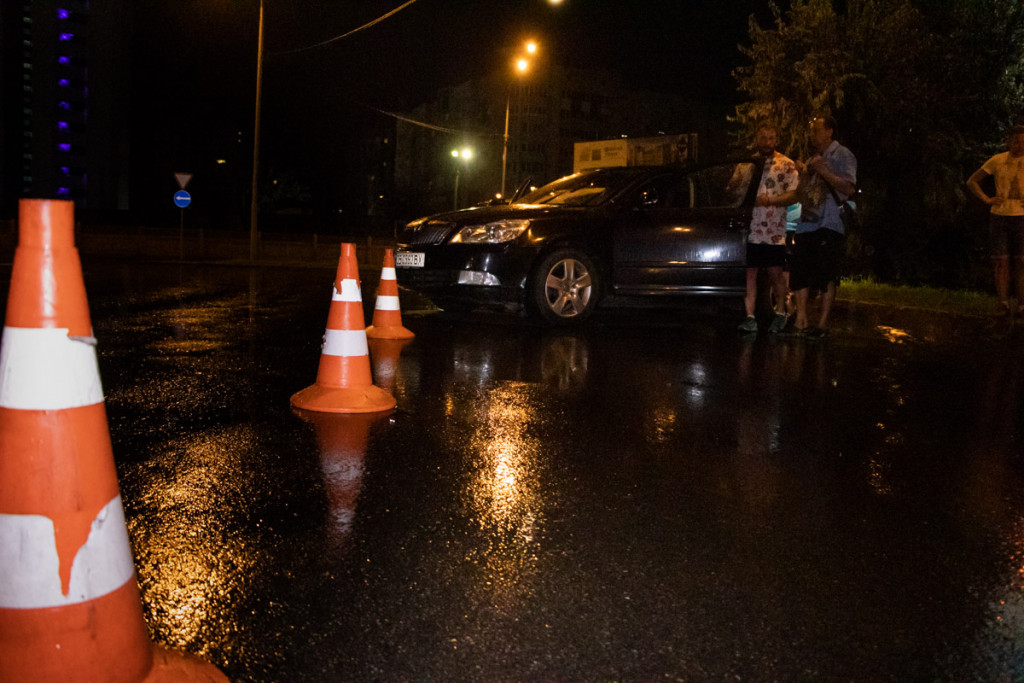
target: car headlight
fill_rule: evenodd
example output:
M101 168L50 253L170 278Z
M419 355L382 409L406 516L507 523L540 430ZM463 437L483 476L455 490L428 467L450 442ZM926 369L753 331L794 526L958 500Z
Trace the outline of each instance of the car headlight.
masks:
M514 240L526 230L529 225L529 220L523 219L497 221L485 224L464 227L451 239L451 243L502 243Z

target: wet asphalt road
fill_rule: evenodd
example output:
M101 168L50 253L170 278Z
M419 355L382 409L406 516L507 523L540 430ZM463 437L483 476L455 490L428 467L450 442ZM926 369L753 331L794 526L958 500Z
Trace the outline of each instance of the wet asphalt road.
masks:
M290 410L289 395L313 383L334 270L84 264L113 444L147 618L156 640L202 655L238 681L1018 680L1024 678L1024 478L1021 443L1024 342L1015 335L967 344L928 343L888 333L840 334L822 343L737 336L735 311L607 311L581 331L547 331L504 316L450 318L405 311L405 324L418 335L390 366L386 350L373 350L378 384L394 391L399 409L390 415L308 420ZM366 278L363 305L372 311L375 283Z

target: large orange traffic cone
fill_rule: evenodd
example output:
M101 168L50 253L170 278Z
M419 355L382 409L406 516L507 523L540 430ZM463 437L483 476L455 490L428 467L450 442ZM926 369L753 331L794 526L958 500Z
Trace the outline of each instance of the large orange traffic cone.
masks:
M381 277L375 302L375 308L371 326L366 329L366 337L380 339L412 339L415 334L403 326L401 317L398 288L397 284L393 249L387 248L385 252Z
M73 202L23 199L19 206L19 243L15 253L0 355L0 681L124 681L167 680L172 673L180 680L228 682L222 673L203 661L152 646L148 638L119 492L82 273L73 235Z
M354 244L343 243L326 330L323 340L321 358L315 384L293 395L291 401L292 406L305 410L338 413L364 413L390 410L396 406L396 401L392 395L372 383L370 364Z

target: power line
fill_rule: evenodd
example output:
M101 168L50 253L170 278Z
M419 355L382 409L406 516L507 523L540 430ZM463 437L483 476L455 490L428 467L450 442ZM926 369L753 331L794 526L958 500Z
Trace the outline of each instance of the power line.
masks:
M345 38L365 29L369 28L392 16L418 0L408 0L407 2L387 13L359 27L341 35L304 47L290 50L268 53L268 56L275 56L293 54L321 47Z
M345 38L375 25L396 14L418 0L409 0L403 4L373 20L355 29L329 39L305 47L268 53L268 56L276 56L293 54L321 47ZM356 101L357 104L386 116L420 127L448 134L478 137L500 137L499 134L489 133L483 134L443 127L421 121L393 112L387 111L365 103Z
M355 101L359 105L379 113L416 126L448 134L475 137L502 137L501 133L480 133L449 128L444 127L417 120L394 112L387 111L366 103Z

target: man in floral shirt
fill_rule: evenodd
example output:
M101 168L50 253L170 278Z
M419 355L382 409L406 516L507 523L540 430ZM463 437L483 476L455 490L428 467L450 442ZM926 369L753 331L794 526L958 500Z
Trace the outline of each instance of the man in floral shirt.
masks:
M786 257L785 244L787 207L795 201L799 177L798 169L792 160L776 151L778 136L776 128L769 124L761 124L756 131L754 145L757 155L763 159L763 168L749 231L747 247L745 308L747 316L738 329L746 333L756 332L758 328L754 314L757 291L757 279L760 268L767 271L771 288L775 295L775 315L769 329L771 333L781 332L786 326L787 318L785 306L786 286L783 271Z

